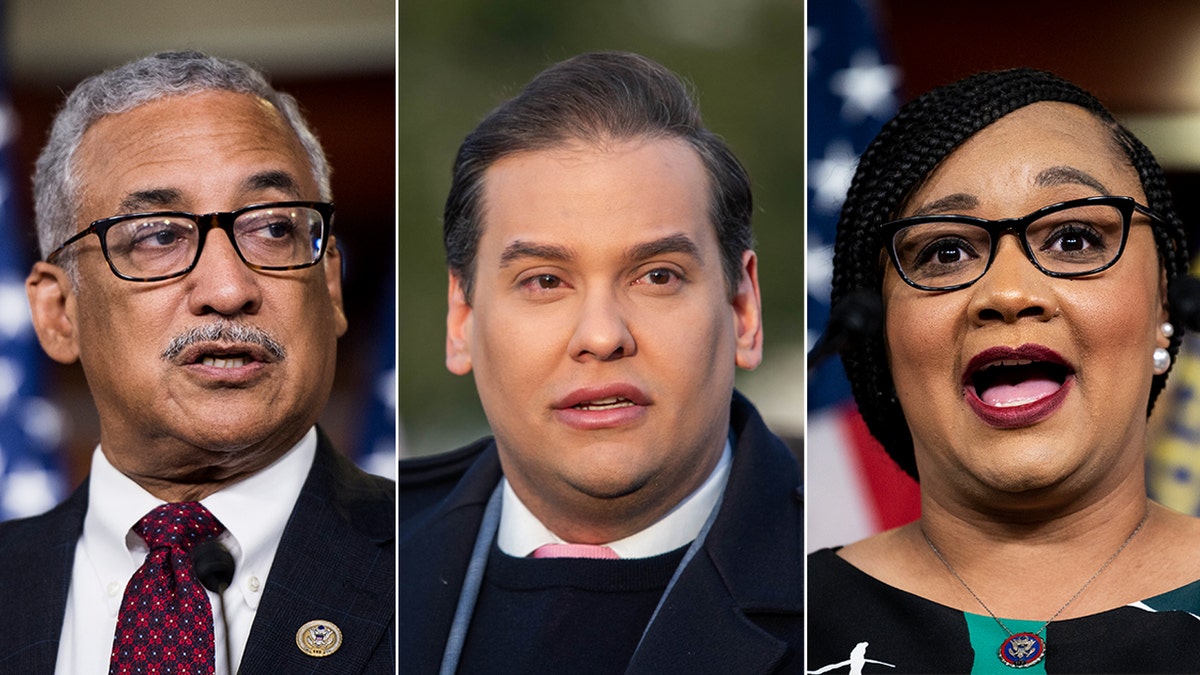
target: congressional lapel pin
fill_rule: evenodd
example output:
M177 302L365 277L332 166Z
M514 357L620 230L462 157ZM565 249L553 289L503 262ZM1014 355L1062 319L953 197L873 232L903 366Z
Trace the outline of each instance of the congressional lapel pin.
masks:
M310 656L317 657L329 656L338 650L342 643L342 634L340 629L330 621L317 619L306 623L296 632L296 644L301 651Z

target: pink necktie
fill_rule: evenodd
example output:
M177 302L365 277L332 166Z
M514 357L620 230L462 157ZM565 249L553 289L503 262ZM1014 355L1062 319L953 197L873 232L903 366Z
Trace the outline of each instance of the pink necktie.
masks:
M193 546L218 536L225 528L203 505L194 502L164 504L151 511L132 529L145 540L150 550L142 567L136 571L126 588L119 614L109 669L110 675L124 675L128 673L159 673L163 675L210 675L215 671L212 612L206 592L196 579L188 552Z
M544 545L536 549L532 554L532 558L577 558L600 559L616 559L620 558L612 549L606 546L577 544L556 544Z

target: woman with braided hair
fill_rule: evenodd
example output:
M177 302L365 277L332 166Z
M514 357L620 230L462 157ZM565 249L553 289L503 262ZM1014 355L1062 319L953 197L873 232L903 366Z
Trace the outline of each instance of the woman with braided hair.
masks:
M864 292L880 294L884 312L883 330L841 354L859 407L870 430L897 463L921 484L922 515L916 522L841 548L818 551L809 557L808 672L1104 672L1200 672L1200 521L1148 501L1144 482L1147 418L1177 353L1182 330L1171 325L1170 289L1186 274L1185 238L1158 165L1149 151L1090 94L1049 73L1022 69L979 74L927 93L904 107L871 144L861 159L841 215L834 257L833 303Z

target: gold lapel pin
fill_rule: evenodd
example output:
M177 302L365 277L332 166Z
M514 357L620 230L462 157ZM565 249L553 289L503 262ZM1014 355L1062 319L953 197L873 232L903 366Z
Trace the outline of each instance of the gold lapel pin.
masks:
M296 632L296 644L301 651L310 656L317 657L323 657L331 655L339 649L342 643L342 633L339 627L329 621L317 619L306 623Z

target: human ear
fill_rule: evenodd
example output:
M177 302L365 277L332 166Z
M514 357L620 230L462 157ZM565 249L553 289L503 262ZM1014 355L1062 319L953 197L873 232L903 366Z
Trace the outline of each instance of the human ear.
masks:
M466 375L471 371L470 340L473 317L473 310L465 295L462 281L453 271L448 276L448 309L446 323L446 368L456 375Z
M754 251L748 250L742 254L741 275L737 291L732 299L732 305L736 334L736 365L744 369L751 370L755 368L761 363L763 342L761 296L757 272L757 258Z
M324 265L325 279L332 306L334 317L335 330L338 337L343 336L347 330L348 324L344 309L342 286L342 259L334 237L330 237L325 255Z
M76 298L71 280L62 268L48 263L39 261L35 263L25 282L26 291L30 307L33 326L43 349L51 358L60 363L67 364L75 362L80 356L77 328Z

